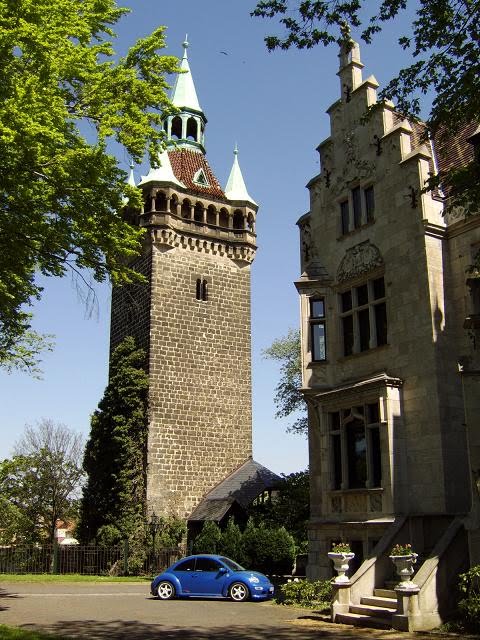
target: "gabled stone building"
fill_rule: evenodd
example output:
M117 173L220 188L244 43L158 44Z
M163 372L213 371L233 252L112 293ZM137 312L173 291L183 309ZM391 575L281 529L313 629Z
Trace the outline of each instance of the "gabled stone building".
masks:
M318 146L321 170L308 184L311 210L300 218L302 275L296 283L301 302L303 393L308 405L311 500L309 574L312 579L333 575L327 555L333 541L347 540L355 553L354 576L334 608L335 617L358 605L393 577L388 553L396 542L410 542L419 555L415 580L419 587L408 615L400 602L393 617L398 628L432 628L445 616L457 574L469 564L469 553L477 558L478 496L472 476L480 467L479 445L480 371L478 354L479 310L478 274L467 272L480 248L480 217L445 216L444 193L421 193L429 174L457 162L471 162L479 136L475 125L464 128L453 143L441 146L423 138L424 125L406 121L390 102L383 102L366 123L362 118L368 107L377 103L377 82L373 76L363 79L359 48L354 42L351 50L340 53L340 98L329 107L331 135Z
M256 249L255 224L258 206L246 189L235 149L233 165L225 189L221 187L206 158L204 134L207 121L199 102L190 70L185 42L181 67L184 73L178 74L172 95L172 102L178 109L177 114L165 116L163 123L167 138L167 148L160 157L160 167L151 169L140 181L145 203L143 212L130 221L146 229L143 254L133 265L147 277L149 285L114 289L112 301L111 343L112 350L126 335L133 335L146 351L149 380L149 402L148 448L145 453L148 510L163 515L175 514L186 519L209 491L252 458L250 272Z

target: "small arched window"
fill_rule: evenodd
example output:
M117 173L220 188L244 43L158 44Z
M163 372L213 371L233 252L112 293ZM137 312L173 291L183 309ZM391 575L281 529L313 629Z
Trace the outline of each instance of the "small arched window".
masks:
M196 298L197 300L206 302L208 299L208 283L206 279L198 278L196 281Z

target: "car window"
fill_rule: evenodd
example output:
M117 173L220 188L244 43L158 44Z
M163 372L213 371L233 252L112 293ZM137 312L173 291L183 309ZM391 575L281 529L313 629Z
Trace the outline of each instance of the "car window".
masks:
M218 572L221 566L221 564L215 560L210 558L197 558L195 569L195 571L214 572Z
M175 572L188 571L194 571L195 565L195 560L194 558L192 559L186 560L177 565L174 569Z
M243 567L234 561L230 559L225 557L221 557L220 560L230 569L234 571L241 571L245 570Z

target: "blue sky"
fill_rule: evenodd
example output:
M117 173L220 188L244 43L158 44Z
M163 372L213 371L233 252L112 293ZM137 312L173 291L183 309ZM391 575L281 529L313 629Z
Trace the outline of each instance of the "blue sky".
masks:
M298 231L295 222L309 207L306 184L319 170L316 146L329 135L329 119L324 110L339 97L338 61L336 48L267 53L262 38L276 28L270 21L249 17L255 0L205 0L201 3L194 0L130 0L122 4L133 10L118 26L117 49L121 55L138 38L150 32L158 25L167 25L167 53L181 57L183 40L188 33L190 64L200 103L207 117L206 140L207 158L223 187L226 182L233 159L233 147L238 143L240 163L249 193L260 204L257 226L258 253L252 269L253 417L254 458L276 472L288 473L306 468L308 464L307 439L285 432L285 422L274 418L273 396L278 377L278 366L262 357L262 350L299 323L299 302L293 283L299 275ZM24 374L0 374L0 459L8 457L25 424L33 424L45 417L88 435L90 417L102 395L107 379L110 297L109 286L96 286L97 304L91 308L82 301L81 286L67 276L61 280L46 280L43 300L34 307L36 330L56 335L56 349L43 358L43 380L35 380ZM361 46L365 77L374 74L382 87L405 62L395 40L402 25L395 22L370 46ZM119 160L126 169L129 159L120 151ZM145 165L136 171L136 178L148 171Z

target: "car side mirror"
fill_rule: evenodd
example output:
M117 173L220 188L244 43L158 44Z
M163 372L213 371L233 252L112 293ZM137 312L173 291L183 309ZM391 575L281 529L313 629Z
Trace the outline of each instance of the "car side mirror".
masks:
M227 569L224 567L220 567L219 569L219 573L222 574L223 574L227 573Z

